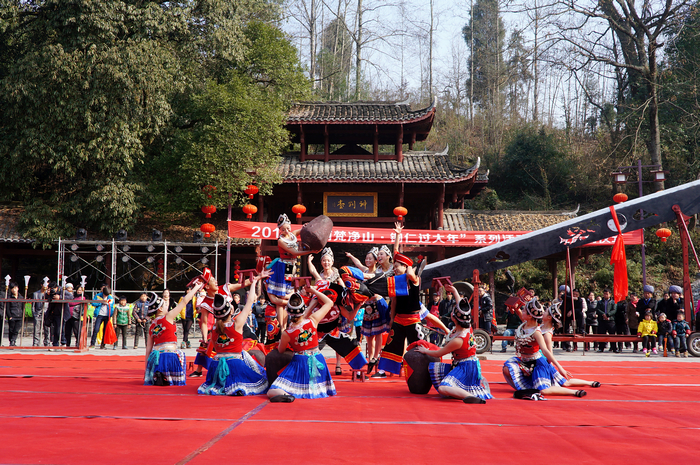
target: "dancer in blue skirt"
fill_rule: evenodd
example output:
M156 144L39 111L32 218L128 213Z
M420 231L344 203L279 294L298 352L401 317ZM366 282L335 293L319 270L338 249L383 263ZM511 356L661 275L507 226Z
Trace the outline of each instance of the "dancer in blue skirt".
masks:
M504 378L508 384L516 390L514 397L536 400L543 400L542 395L572 395L576 397L582 397L586 395L586 390L574 390L563 387L573 376L563 368L548 348L540 326L545 313L545 309L536 297L526 304L526 310L523 314L524 323L515 332L515 338L516 356L509 359L505 362L503 369Z
M448 336L446 345L438 350L430 350L424 346L418 346L417 351L430 356L439 357L451 352L453 359L451 364L439 362L429 363L429 370L434 387L442 396L457 398L468 404L484 404L486 399L493 399L487 381L482 377L480 363L476 355L476 346L471 325L471 308L467 299L460 299L459 293L453 286L449 285L444 288L453 294L457 303L451 315L451 319L456 326Z
M268 389L268 384L265 369L258 364L247 351L242 350L243 328L257 298L257 284L261 277L256 276L251 279L251 283L246 303L241 311L234 314L235 310L233 306L223 295L217 294L214 298L213 305L214 315L217 321L209 343L208 352L215 351L216 353L209 367L206 380L198 389L198 394L241 396L262 394Z
M146 358L146 365L144 379L144 385L185 385L185 353L178 349L176 330L174 320L186 305L203 287L203 283L196 283L174 309L169 311L162 298L157 297L154 292L148 303L148 316L156 315L150 326L147 339Z
M297 292L291 295L287 304L287 311L290 321L290 326L282 334L278 348L279 353L284 353L288 346L294 353L292 360L270 387L268 394L271 402L292 402L297 398L321 398L335 395L336 391L324 358L318 348L317 325L333 307L333 301L328 297L311 286L306 286L307 293L313 294L321 305L320 309L309 315L301 295Z

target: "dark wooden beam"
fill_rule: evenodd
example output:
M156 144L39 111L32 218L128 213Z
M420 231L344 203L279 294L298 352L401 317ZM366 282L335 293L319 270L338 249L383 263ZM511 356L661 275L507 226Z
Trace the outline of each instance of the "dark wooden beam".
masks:
M379 161L379 136L378 125L374 124L374 134L373 149L373 153L374 161L377 162Z
M403 126L401 123L398 128L396 139L396 144L395 148L396 158L398 162L403 162Z

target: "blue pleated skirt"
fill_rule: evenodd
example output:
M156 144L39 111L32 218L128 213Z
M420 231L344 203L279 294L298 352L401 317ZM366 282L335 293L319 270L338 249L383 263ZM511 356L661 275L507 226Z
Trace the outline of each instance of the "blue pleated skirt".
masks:
M270 270L273 271L273 275L268 278L267 283L267 292L277 296L283 297L294 291L292 281L286 280L285 274L286 268L285 262L281 260L277 260L271 267Z
M515 386L517 390L530 389L544 390L556 384L563 385L567 380L554 368L539 351L535 359L524 363L519 357L513 357L507 360L504 365L508 370Z
M198 394L211 395L245 396L262 394L267 391L268 383L265 371L247 352L243 352L235 354L219 354L209 364L206 380L198 389Z
M144 377L144 385L154 385L154 376L156 372L161 372L166 380L172 385L186 385L185 356L184 352L180 350L161 350L154 348L151 352L147 361L146 369Z
M464 390L473 396L486 400L493 398L488 383L481 373L480 362L476 357L471 357L460 361L454 367L451 363L434 362L429 364L429 370L432 383L436 390L441 386L446 386L459 388Z
M336 395L336 390L328 369L326 363L325 359L318 349L314 349L299 353L295 353L290 363L272 384L269 389L280 389L297 398L310 399L327 397Z
M375 336L390 331L390 311L385 301L381 300L372 304L369 313L366 307L365 310L365 314L362 323L362 332L363 336L368 337Z

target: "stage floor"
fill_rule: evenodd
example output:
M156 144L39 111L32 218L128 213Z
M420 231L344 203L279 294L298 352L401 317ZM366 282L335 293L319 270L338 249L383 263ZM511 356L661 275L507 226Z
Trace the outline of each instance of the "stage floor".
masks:
M697 439L700 434L700 364L690 359L643 359L569 360L561 363L578 378L601 381L601 388L588 390L587 398L551 397L545 402L515 400L501 375L502 359L482 360L482 370L496 398L483 405L466 405L459 401L442 399L434 391L425 396L410 394L403 378L372 379L364 383L351 381L347 364L343 375L335 378L338 395L328 399L298 400L290 404L270 404L265 396L222 398L196 395L201 378L183 387L147 387L142 385L143 357L23 353L0 353L1 402L0 417L0 462L16 464L118 464L129 463L170 464L242 463L246 464L347 463L417 464L456 463L526 464L559 463L588 464L697 463Z

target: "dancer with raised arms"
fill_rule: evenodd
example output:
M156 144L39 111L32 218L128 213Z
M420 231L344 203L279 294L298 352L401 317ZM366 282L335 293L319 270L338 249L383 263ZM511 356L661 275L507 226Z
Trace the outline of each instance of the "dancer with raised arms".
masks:
M333 307L333 301L328 297L313 287L307 286L306 291L315 296L321 305L319 310L310 315L306 308L303 297L297 292L291 295L286 307L290 317L290 325L282 334L278 349L279 353L284 353L288 346L294 353L292 360L270 387L268 394L271 402L293 402L297 397L306 399L327 397L335 395L336 391L324 358L318 348L317 325Z
M268 384L265 369L257 363L249 353L243 350L243 328L257 298L257 284L260 278L257 276L252 279L246 302L242 310L238 312L233 303L228 301L223 295L217 294L214 298L213 306L214 314L217 320L209 343L208 352L216 352L207 374L207 379L198 389L198 394L241 396L262 394L268 389Z
M154 317L148 332L146 352L146 363L144 379L144 385L185 385L185 353L178 349L176 330L174 320L185 306L204 285L198 281L173 310L168 310L164 301L153 293L148 304L148 315Z
M214 299L216 295L222 295L229 303L233 301L232 293L251 285L251 280L247 278L240 283L227 283L219 286L215 277L208 268L204 268L202 275L194 280L191 284L195 281L202 281L205 285L204 289L206 293L204 297L198 300L197 305L197 310L200 315L200 327L202 331L203 339L200 344L195 362L195 369L190 375L190 377L202 377L202 368L207 368L210 361L205 354L209 341L210 332L212 331L215 320L213 306ZM272 275L272 271L264 270L258 275L257 279L266 279Z

